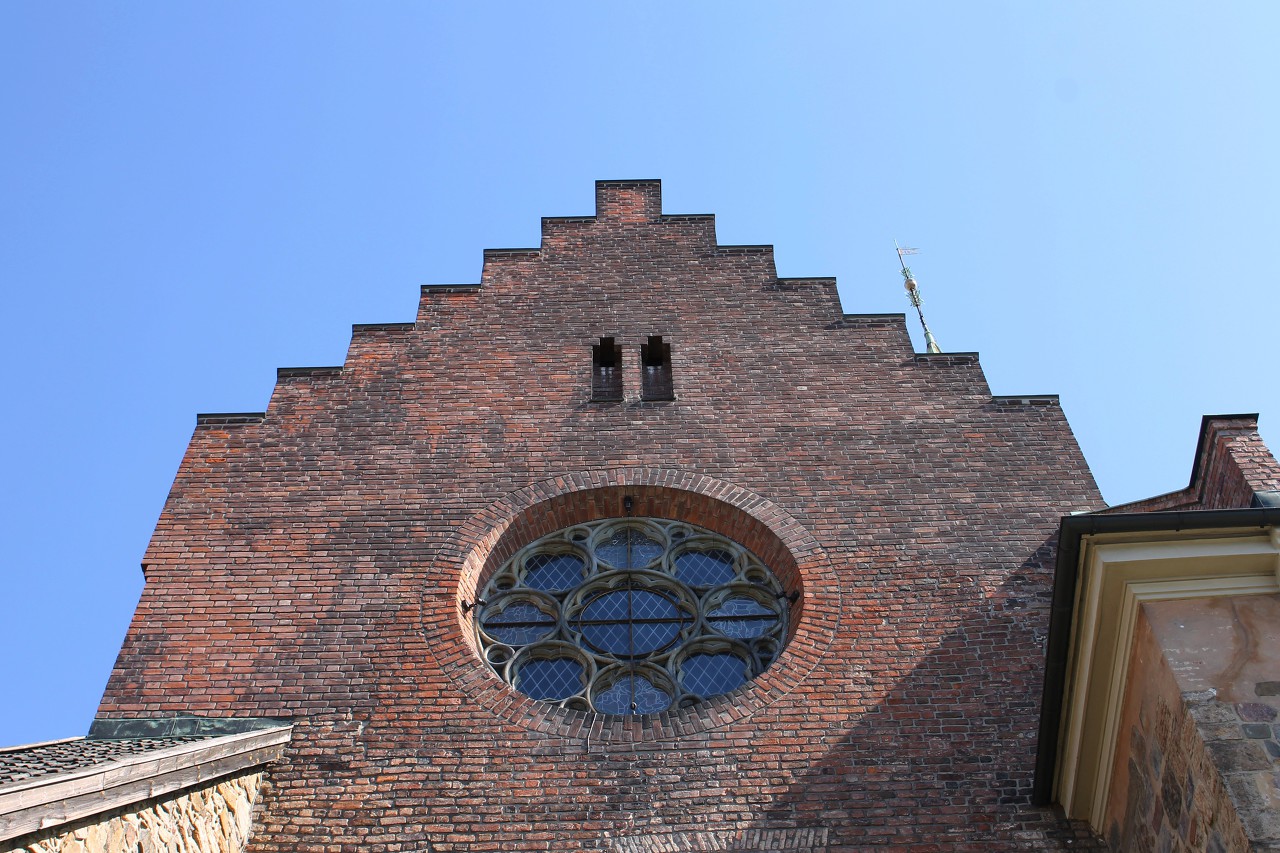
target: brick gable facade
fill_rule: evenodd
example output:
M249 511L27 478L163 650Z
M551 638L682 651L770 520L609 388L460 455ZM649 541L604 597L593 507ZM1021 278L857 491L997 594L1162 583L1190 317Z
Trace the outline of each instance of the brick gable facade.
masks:
M356 326L342 367L283 369L265 414L201 416L145 558L146 587L98 713L105 719L186 714L290 719L296 728L284 762L273 769L252 843L254 850L522 851L807 850L1079 850L1072 831L1029 801L1057 520L1103 504L1055 397L992 397L975 354L915 354L902 315L844 315L832 279L778 279L770 246L718 246L712 216L664 216L657 181L599 182L596 216L545 219L540 249L487 250L480 285L425 286L416 322ZM550 707L510 690L476 657L465 610L499 559L545 532L580 521L624 515L627 497L636 514L683 519L752 545L798 592L790 643L767 673L733 694L658 715L625 719ZM671 400L641 401L641 349L655 335L670 347ZM593 348L612 337L621 351L622 401L592 401Z

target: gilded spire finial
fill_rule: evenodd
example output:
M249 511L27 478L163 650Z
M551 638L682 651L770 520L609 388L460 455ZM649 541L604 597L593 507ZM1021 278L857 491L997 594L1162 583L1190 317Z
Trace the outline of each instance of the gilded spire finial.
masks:
M927 353L942 353L941 349L928 326L922 311L923 300L919 291L918 286L910 269L905 263L904 256L918 252L916 248L899 247L895 240L895 246L899 259L908 299L916 310L923 330Z

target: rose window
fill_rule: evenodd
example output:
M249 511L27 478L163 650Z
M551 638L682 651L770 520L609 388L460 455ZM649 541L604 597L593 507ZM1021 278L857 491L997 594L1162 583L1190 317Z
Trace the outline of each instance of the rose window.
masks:
M707 530L684 523L651 519L615 519L573 526L544 537L521 550L493 576L472 611L478 644L485 659L496 673L524 695L570 708L613 714L648 714L691 705L702 699L732 691L763 672L777 656L786 637L789 605L794 598L759 559L736 543Z

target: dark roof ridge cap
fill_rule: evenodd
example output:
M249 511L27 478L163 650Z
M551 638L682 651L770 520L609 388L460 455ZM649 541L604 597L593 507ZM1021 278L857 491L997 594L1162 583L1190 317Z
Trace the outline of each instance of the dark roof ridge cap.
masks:
M529 256L534 256L540 253L541 249L537 247L503 247L499 248L487 248L483 250L484 257Z
M399 321L395 322L373 323L358 323L352 324L352 333L361 332L375 331L410 330L417 326L415 321Z
M262 422L266 416L266 412L216 412L212 413L196 413L197 426L222 425L220 426L243 425Z
M1010 406L1015 405L1060 405L1060 398L1058 394L1046 393L1048 394L1024 394L1002 395L991 395L991 400L998 405Z
M314 366L292 367L277 367L277 379L296 377L303 377L319 375L330 375L339 374L344 368L340 365L336 366Z
M913 360L916 365L926 365L932 367L956 367L980 364L979 353L975 351L963 351L961 352L943 352L939 353L921 352L912 353Z
M713 247L717 252L731 254L747 254L768 253L774 251L774 244L717 244Z
M1195 487L1198 477L1203 473L1201 469L1206 464L1213 448L1208 445L1210 433L1217 431L1213 428L1220 422L1236 420L1251 421L1256 432L1259 413L1213 414L1203 415L1192 467L1190 478L1187 488L1191 489Z
M541 222L545 224L550 223L588 223L596 221L599 218L595 215L564 215L562 216L541 216Z
M647 179L599 179L595 181L595 186L624 186L661 185L662 181L658 178L651 178Z
M560 223L575 224L583 224L598 221L600 217L594 214L590 215L558 215L541 217L541 222L545 224L556 224ZM661 213L660 220L714 220L717 215L713 213Z

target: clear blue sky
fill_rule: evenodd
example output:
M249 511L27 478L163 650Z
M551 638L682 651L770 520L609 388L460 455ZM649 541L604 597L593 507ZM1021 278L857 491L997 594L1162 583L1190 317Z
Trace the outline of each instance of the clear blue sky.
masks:
M1264 438L1280 450L1280 392L1275 369L1280 179L1278 3L1049 2L823 3L88 3L9 0L0 9L0 273L7 316L2 346L11 377L2 420L4 652L0 657L0 745L84 733L141 590L140 559L199 411L263 410L278 366L341 364L352 323L413 320L419 283L477 282L483 248L537 245L540 216L591 214L595 178L662 178L668 213L716 213L721 243L774 243L782 276L837 275L846 312L906 311L892 241L922 248L915 264L931 325L946 350L978 350L994 393L1058 393L1107 499L1115 503L1184 487L1202 413L1262 411Z

